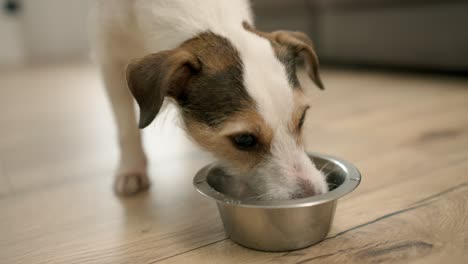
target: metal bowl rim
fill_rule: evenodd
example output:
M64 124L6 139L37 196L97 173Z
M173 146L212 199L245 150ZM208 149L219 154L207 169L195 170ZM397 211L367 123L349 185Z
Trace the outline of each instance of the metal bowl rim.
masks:
M192 183L198 192L205 196L213 199L217 202L227 205L242 207L270 209L297 208L314 206L336 200L353 191L360 183L361 179L361 175L358 169L352 164L344 160L334 157L328 155L311 152L307 152L308 156L312 158L317 157L332 163L346 172L346 177L344 182L334 190L321 195L291 200L275 200L261 201L257 200L241 201L235 201L230 197L213 189L208 183L206 179L211 169L216 166L216 163L209 164L203 167L195 176Z

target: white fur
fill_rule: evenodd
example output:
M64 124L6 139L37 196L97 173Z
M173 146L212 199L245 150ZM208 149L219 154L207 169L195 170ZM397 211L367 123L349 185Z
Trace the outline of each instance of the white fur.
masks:
M98 0L92 18L95 23L93 23L94 40L99 59L112 59L116 57L126 60L132 59L139 55L143 56L147 54L174 48L186 40L201 32L209 30L224 36L234 35L229 31L240 29L242 21L253 22L249 2L245 0L209 0L197 1L175 0Z
M266 122L273 130L273 137L271 149L271 157L255 172L255 176L248 176L257 183L250 185L265 186L261 191L263 199L281 199L290 198L294 195L303 191L298 183L299 179L309 183L314 189L315 194L325 193L328 189L323 174L319 172L307 156L302 146L297 144L292 133L288 128L293 116L294 103L293 98L293 87L289 84L285 67L276 57L269 41L245 30L245 34L240 34L243 41L233 41L240 52L241 58L244 65L244 83L250 95L256 102L258 110Z
M93 21L94 44L97 58L101 66L105 84L117 122L121 152L121 158L116 185L117 192L125 194L134 193L148 185L148 179L146 175L146 161L141 144L140 133L137 129L132 99L126 85L124 70L130 60L152 53L175 48L184 41L195 36L200 32L211 31L227 38L239 52L244 66L244 83L251 97L255 100L259 112L274 132L272 147L272 156L256 170L258 177L251 177L256 179L270 198L289 198L292 192L299 191L297 179L302 178L314 185L317 192L326 192L323 177L307 158L302 147L297 145L291 133L287 128L292 117L293 105L293 93L288 81L284 66L278 61L270 44L267 40L245 30L242 26L242 20L254 24L249 4L247 0L208 0L198 1L176 0L98 0L92 17Z

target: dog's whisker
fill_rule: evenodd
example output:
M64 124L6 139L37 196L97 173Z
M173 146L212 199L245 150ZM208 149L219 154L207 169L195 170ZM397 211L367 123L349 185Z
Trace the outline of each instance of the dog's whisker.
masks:
M253 196L246 199L247 200L258 199L266 196L270 194L267 193L264 193L264 194Z
M328 172L328 173L324 175L324 178L328 178L328 175L329 177L332 173L332 171Z
M325 172L323 171L330 163L331 162L327 162L326 164L322 166L319 170L320 174L321 173Z

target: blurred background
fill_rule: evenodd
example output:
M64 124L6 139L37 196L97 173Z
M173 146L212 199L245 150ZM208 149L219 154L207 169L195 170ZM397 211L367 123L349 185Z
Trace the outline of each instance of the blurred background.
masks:
M326 65L366 65L455 72L466 72L468 67L468 32L465 27L468 23L468 1L464 0L295 0L288 1L275 0L254 0L253 4L258 28L265 30L287 29L307 32L313 39L322 63ZM1 66L44 63L52 61L86 58L90 54L87 30L87 17L88 9L92 1L60 0L1 0L2 8L0 15L0 62Z

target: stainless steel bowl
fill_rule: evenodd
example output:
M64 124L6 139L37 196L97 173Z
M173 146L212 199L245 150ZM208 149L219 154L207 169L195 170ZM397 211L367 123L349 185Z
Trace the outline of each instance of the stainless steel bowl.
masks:
M223 222L226 235L235 242L243 246L253 249L265 251L285 251L301 249L317 243L324 239L328 233L333 219L338 199L351 192L359 185L361 178L360 172L351 164L343 160L329 156L315 153L309 153L309 157L313 160L317 167L322 169L326 175L331 191L321 195L298 199L290 200L263 201L259 200L242 200L234 199L226 193L228 181L218 180L226 175L221 168L213 164L208 165L200 170L194 178L193 183L196 189L202 194L213 199L217 202L218 209Z

